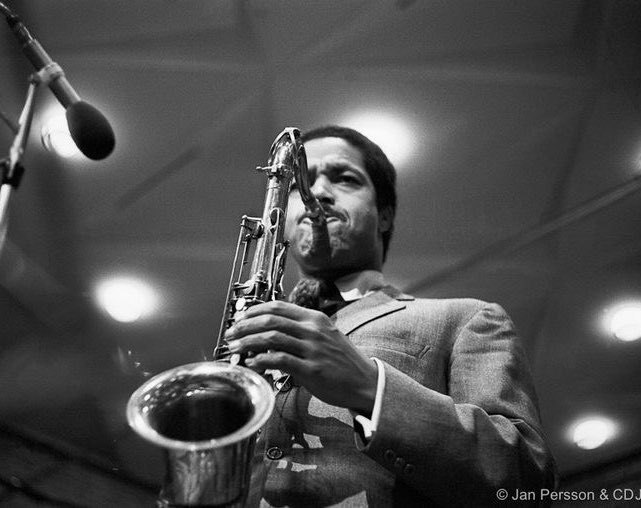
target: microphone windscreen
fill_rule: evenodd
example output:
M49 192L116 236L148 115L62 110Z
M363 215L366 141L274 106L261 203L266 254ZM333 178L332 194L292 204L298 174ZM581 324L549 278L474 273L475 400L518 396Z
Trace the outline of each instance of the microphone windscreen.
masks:
M84 155L93 160L98 160L103 159L111 153L115 145L115 137L111 126L105 116L94 107L84 101L77 101L66 109L66 116L71 136L78 148Z

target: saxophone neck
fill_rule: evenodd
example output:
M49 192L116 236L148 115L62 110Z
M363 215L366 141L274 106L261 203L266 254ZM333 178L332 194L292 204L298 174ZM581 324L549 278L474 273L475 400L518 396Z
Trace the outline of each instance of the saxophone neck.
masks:
M285 164L292 168L294 173L294 178L297 184L301 198L308 212L312 222L320 226L326 224L326 219L324 210L318 200L311 191L310 187L306 154L304 145L300 138L300 133L299 129L291 127L287 127L277 136L272 146L270 154L270 165L279 164Z
M270 154L270 164L281 162L293 168L294 178L298 187L299 193L312 224L313 238L313 247L317 254L327 256L330 252L330 245L326 222L326 214L321 204L311 190L309 182L309 176L306 153L304 145L300 138L300 132L298 128L286 127L277 137L273 144ZM287 158L287 161L282 160L283 156Z

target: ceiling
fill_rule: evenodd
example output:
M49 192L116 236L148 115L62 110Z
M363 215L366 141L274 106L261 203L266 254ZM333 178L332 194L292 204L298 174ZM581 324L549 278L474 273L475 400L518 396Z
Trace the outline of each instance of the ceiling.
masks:
M46 151L38 138L47 114L59 107L49 90L39 89L33 126L23 162L27 170L22 185L11 198L8 236L0 255L0 419L80 448L137 477L158 480L159 469L148 465L145 446L129 431L123 413L128 396L149 374L204 357L217 333L241 215L260 215L266 182L252 168L265 162L271 141L286 125L306 129L325 123L350 123L353 116L367 112L396 116L408 127L406 156L398 161L400 207L385 276L395 285L424 297L470 296L500 302L512 316L527 348L538 389L545 430L563 476L617 460L641 447L641 342L616 342L604 329L600 321L616 303L641 297L641 200L638 190L641 167L641 34L641 5L633 0L426 0L284 0L31 0L24 2L6 0L57 62L82 97L105 113L117 134L113 155L97 162L78 156L66 160ZM156 310L135 323L116 323L95 303L95 285L104 278L123 274L142 278L159 292ZM0 49L0 109L15 119L21 109L31 69L7 28ZM588 415L603 415L617 423L617 435L602 447L589 451L577 449L567 436L571 424ZM0 145L7 152L14 135L0 126Z

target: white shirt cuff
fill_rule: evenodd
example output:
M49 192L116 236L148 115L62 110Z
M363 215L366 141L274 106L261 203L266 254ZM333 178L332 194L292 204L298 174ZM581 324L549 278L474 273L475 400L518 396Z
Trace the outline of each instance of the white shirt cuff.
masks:
M385 384L385 372L383 364L378 358L371 358L376 364L378 369L377 386L375 400L372 412L371 418L368 418L355 412L351 411L354 421L355 439L356 445L359 450L365 449L373 437L376 432L380 418L383 395Z

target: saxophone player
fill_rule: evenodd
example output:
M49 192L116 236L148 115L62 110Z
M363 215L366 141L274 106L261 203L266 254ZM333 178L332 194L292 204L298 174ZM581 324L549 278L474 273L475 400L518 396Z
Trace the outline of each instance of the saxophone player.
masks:
M232 352L247 355L246 365L254 370L275 372L276 408L266 430L266 459L268 470L262 506L496 506L498 489L534 491L555 486L555 465L543 437L533 385L524 353L511 321L500 306L472 299L417 299L387 284L382 272L394 226L396 200L394 168L380 148L358 132L331 125L304 133L311 189L326 213L330 250L313 248L314 237L309 217L295 187L291 191L286 228L291 253L299 267L301 282L291 294L296 302L315 300L318 309L310 309L292 302L275 301L255 306L238 315L225 337Z

